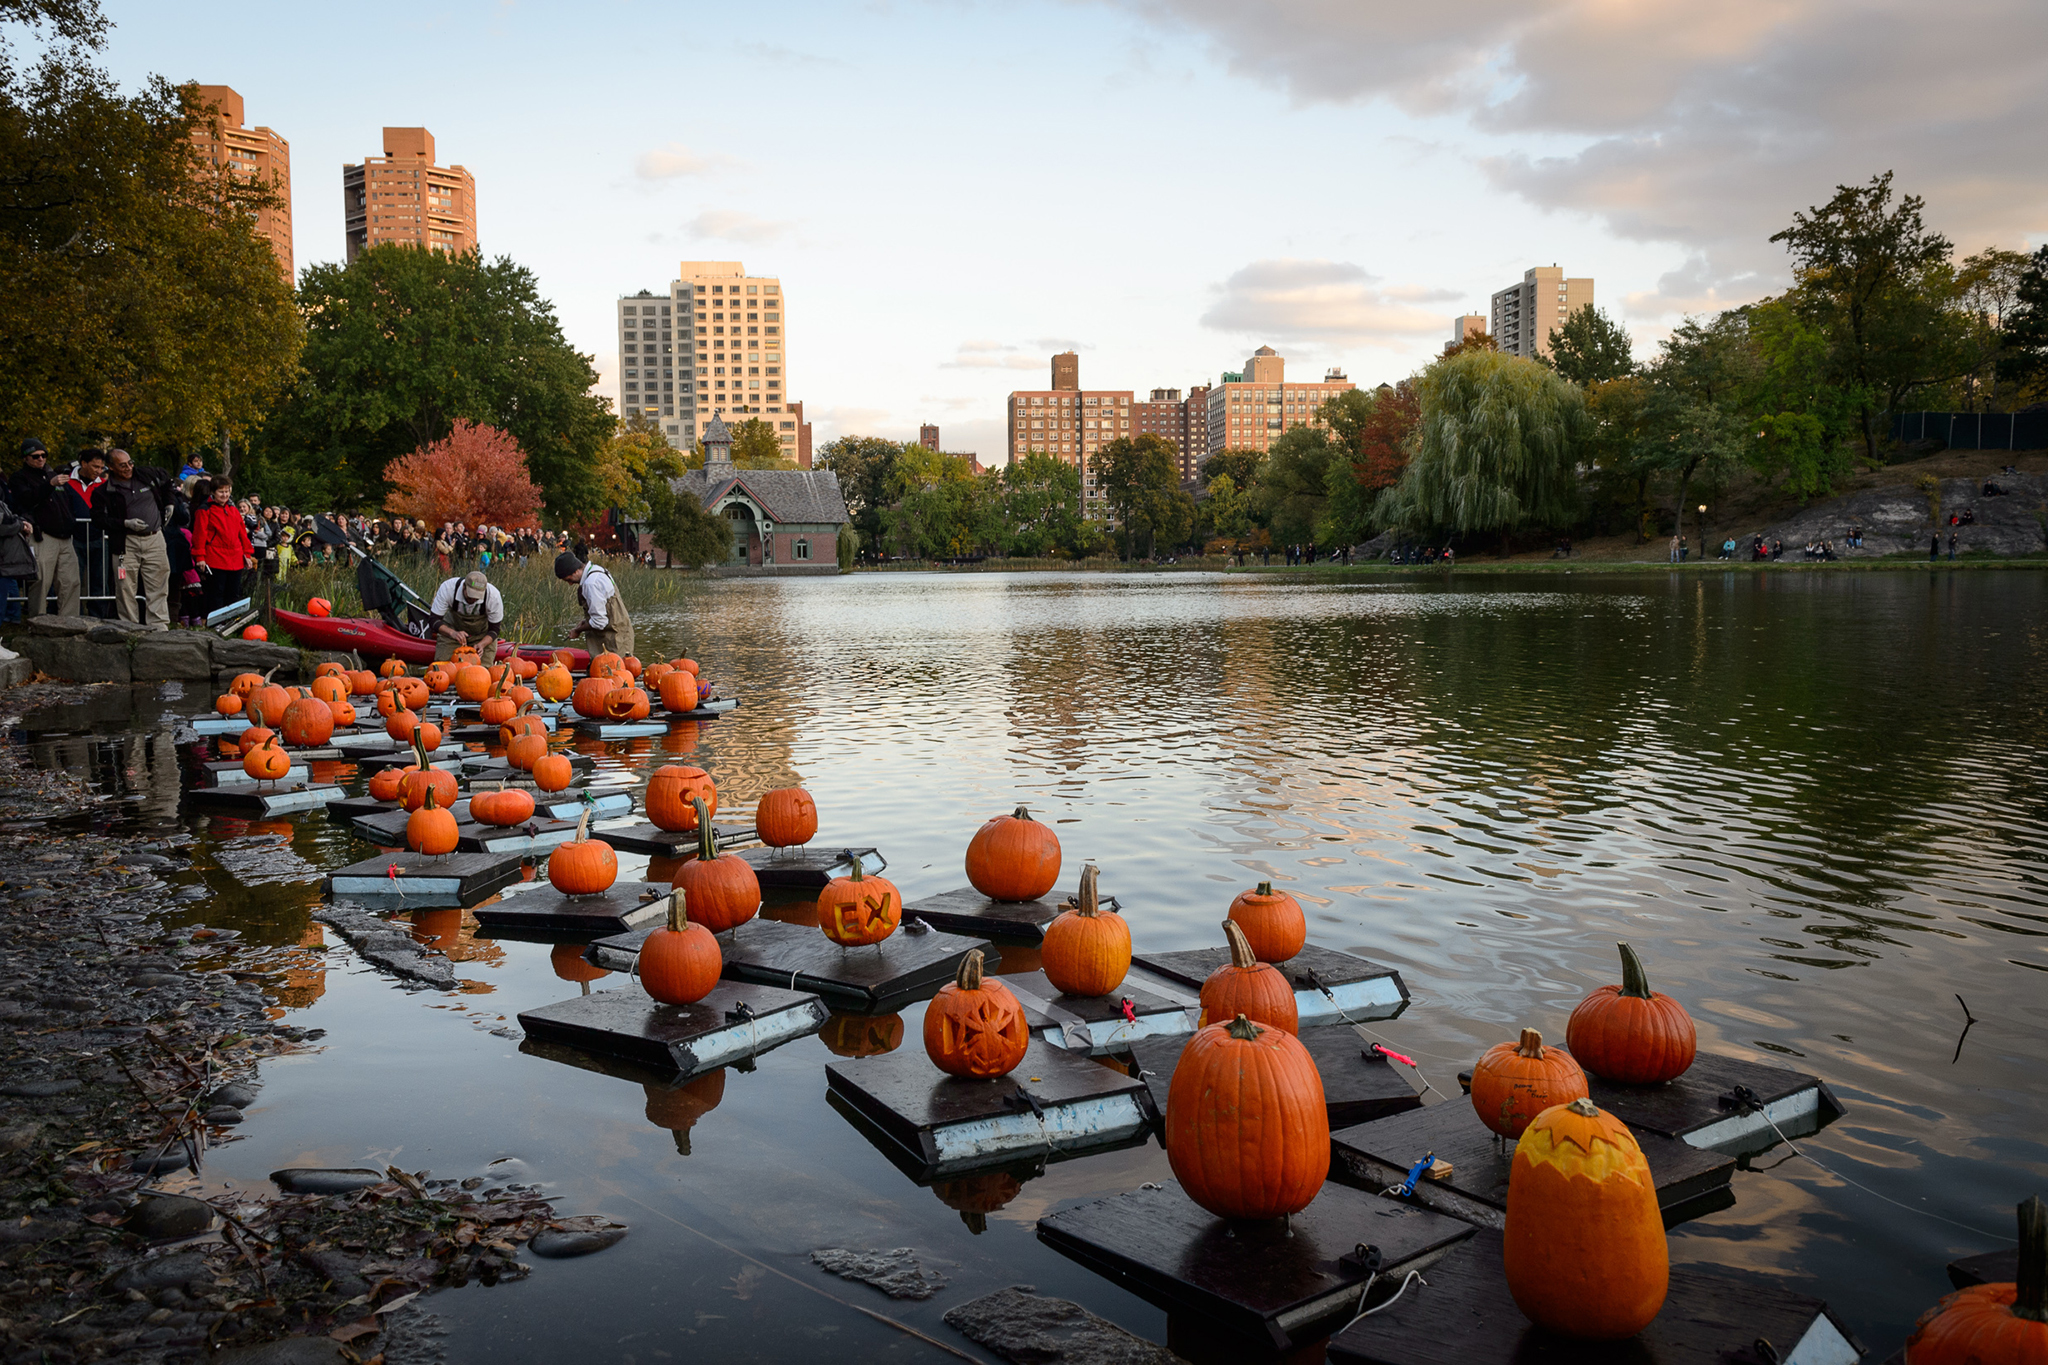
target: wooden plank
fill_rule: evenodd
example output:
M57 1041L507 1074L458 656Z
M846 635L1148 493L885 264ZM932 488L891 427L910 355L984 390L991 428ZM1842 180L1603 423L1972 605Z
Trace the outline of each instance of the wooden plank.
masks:
M512 767L505 757L464 751L459 766L460 772L472 785L481 780L513 779L527 776L522 771ZM567 754L573 774L586 775L594 771L596 764L594 757L584 754Z
M1339 1024L1302 1028L1297 1036L1310 1053L1322 1077L1327 1112L1332 1131L1420 1108L1421 1098L1405 1072L1379 1055L1367 1053L1363 1040L1351 1026ZM1186 1038L1161 1037L1143 1040L1130 1050L1161 1111L1165 1113L1171 1080Z
M518 1022L530 1038L614 1057L685 1078L752 1058L791 1040L815 1032L830 1014L818 996L748 983L721 982L704 1000L685 1006L662 1005L648 997L637 985L580 996L518 1014Z
M833 879L849 875L853 857L860 856L866 874L878 874L886 868L887 861L872 847L830 848L807 846L798 848L749 848L738 853L754 869L761 886L821 890Z
M1663 1311L1641 1335L1623 1342L1597 1343L1557 1337L1533 1326L1514 1305L1506 1284L1500 1233L1482 1229L1427 1273L1428 1285L1413 1285L1387 1308L1340 1331L1328 1344L1328 1359L1335 1365L1539 1365L1729 1365L1775 1359L1790 1365L1855 1365L1862 1349L1819 1299L1789 1291L1767 1277L1698 1266L1673 1266ZM1759 1341L1770 1343L1772 1355L1754 1350Z
M1453 1166L1450 1178L1419 1180L1413 1197L1418 1204L1486 1227L1503 1228L1509 1174L1516 1142L1497 1138L1483 1125L1468 1098L1457 1096L1439 1103L1332 1131L1333 1175L1377 1192L1401 1182L1411 1166L1429 1152ZM1646 1130L1632 1130L1647 1158L1668 1225L1699 1214L1716 1191L1726 1191L1737 1163L1733 1157L1693 1147L1677 1139Z
M1777 1144L1772 1122L1790 1139L1815 1133L1846 1111L1819 1078L1784 1068L1701 1052L1685 1075L1659 1086L1626 1086L1589 1076L1590 1099L1634 1127L1676 1138L1696 1147L1712 1148L1738 1156L1756 1154ZM1744 1112L1734 1093L1737 1086L1744 1087L1764 1105L1763 1112Z
M904 1150L926 1175L936 1176L1140 1141L1157 1119L1143 1083L1069 1052L1033 1041L1021 1065L1008 1076L987 1082L951 1077L939 1072L920 1047L904 1047L889 1053L828 1063L828 1089Z
M650 718L643 721L617 722L590 720L579 720L574 727L577 733L586 738L604 741L613 741L661 735L667 733L668 723Z
M208 787L222 787L256 785L258 781L246 772L242 759L210 761L199 764L200 785ZM290 765L285 775L274 781L287 785L304 783L309 775L304 755L295 751L291 754ZM272 780L266 779L264 785L273 785Z
M344 794L338 785L302 782L259 786L255 785L195 788L188 793L193 801L209 808L227 810L263 818L321 807Z
M543 883L523 888L473 910L481 930L492 937L545 935L549 941L588 939L621 933L643 925L651 929L664 914L665 902L672 888L663 882L618 882L604 893L593 896L568 896Z
M633 824L600 828L594 832L611 844L615 850L676 858L694 856L699 841L697 831L666 831L646 821ZM714 818L712 826L716 846L721 850L759 841L752 823L721 823Z
M1985 1283L2016 1283L2018 1278L2018 1248L2010 1248L1959 1259L1948 1264L1947 1273L1952 1285L1958 1290Z
M407 850L382 854L331 873L327 883L330 896L369 902L401 902L411 905L472 905L522 877L522 860L519 856L460 852L433 859Z
M1023 1005L1028 1025L1036 1036L1055 1046L1091 1053L1129 1050L1138 1041L1162 1036L1180 1038L1193 1032L1193 1016L1183 1003L1151 993L1127 980L1107 997L1077 997L1058 992L1042 970L1001 977Z
M1062 1206L1038 1221L1038 1236L1049 1245L1161 1307L1190 1310L1239 1335L1261 1340L1283 1352L1327 1332L1354 1314L1369 1272L1339 1259L1361 1245L1377 1247L1383 1261L1379 1280L1398 1284L1408 1271L1427 1269L1474 1235L1469 1224L1329 1183L1302 1213L1268 1223L1232 1223L1200 1209L1173 1180L1159 1186Z
M1407 1005L1409 994L1397 970L1344 952L1309 944L1289 962L1276 964L1294 985L1301 1025L1344 1022L1345 1015L1355 1021L1396 1017ZM1228 961L1228 950L1220 947L1179 952L1135 955L1133 963L1198 992L1208 975Z
M391 767L407 767L416 763L416 753L410 748L395 747L385 751L360 754L353 758L360 772L367 775ZM441 746L429 752L429 760L437 766L448 768L466 752L460 745L443 742Z
M1010 902L992 900L970 886L923 898L904 907L906 916L914 914L941 931L1032 943L1042 942L1044 930L1061 911L1062 903L1078 893L1073 890L1032 901ZM1101 899L1102 908L1120 912L1121 906L1113 895Z

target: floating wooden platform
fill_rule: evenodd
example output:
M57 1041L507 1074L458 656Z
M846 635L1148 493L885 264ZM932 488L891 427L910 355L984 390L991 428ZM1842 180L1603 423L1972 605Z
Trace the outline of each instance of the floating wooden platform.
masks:
M665 901L673 888L660 882L619 882L601 895L570 897L543 883L474 908L473 913L486 935L500 938L523 937L547 940L589 939L622 933L643 925L651 929L665 914Z
M472 716L469 723L456 723L444 733L446 738L460 742L478 742L493 744L499 741L501 727L496 724L483 723ZM533 719L539 719L545 731L552 732L557 729L557 718L551 715L535 715ZM456 717L458 722L462 720L462 712L472 708L459 708Z
M1370 1272L1340 1259L1362 1244L1377 1247L1382 1258L1378 1284L1398 1285L1410 1270L1424 1270L1452 1252L1475 1232L1467 1223L1327 1183L1311 1205L1285 1222L1231 1224L1198 1207L1173 1180L1160 1186L1061 1207L1038 1221L1039 1239L1160 1307L1190 1310L1232 1332L1285 1352L1340 1325L1354 1315ZM1438 1356L1435 1365L1458 1357Z
M566 702L551 702L537 698L528 704L526 714L539 716L548 721L550 730L554 729L557 717L570 711ZM457 702L453 709L456 718L481 721L481 703Z
M1143 1139L1158 1118L1143 1083L1068 1052L1033 1041L1022 1064L1008 1076L987 1082L950 1077L936 1070L920 1046L905 1046L887 1054L835 1061L827 1064L828 1090L903 1149L926 1175L939 1175L1126 1144Z
M380 801L365 795L355 796L342 796L327 804L326 812L330 820L340 824L351 824L362 817L401 809L396 801Z
M887 1012L931 995L954 977L966 952L980 948L992 963L998 956L987 942L931 931L919 935L900 931L875 946L843 949L829 940L816 928L757 917L720 937L725 978L758 982L817 993L836 1007L863 1012ZM587 954L596 965L619 971L631 970L649 927L597 940Z
M1276 965L1295 986L1300 1025L1318 1024L1394 1017L1405 1008L1410 995L1396 970L1347 953L1308 944L1294 959ZM1134 956L1133 963L1197 992L1209 974L1229 960L1227 948L1219 948Z
M1322 1077L1329 1123L1333 1131L1421 1108L1421 1099L1405 1070L1378 1055L1367 1052L1364 1041L1351 1026L1339 1024L1301 1028L1297 1036L1310 1053ZM1164 1114L1172 1077L1186 1038L1161 1037L1141 1040L1130 1051Z
M906 918L913 914L941 931L1033 943L1042 941L1045 928L1061 911L1061 902L1067 898L1055 893L1043 899L1021 902L995 901L969 886L925 898L905 906ZM1115 911L1121 908L1115 897L1107 895L1100 900L1102 908Z
M1041 970L999 978L1019 999L1033 1034L1055 1046L1090 1054L1126 1050L1141 1040L1163 1036L1182 1038L1194 1031L1194 1017L1184 1003L1156 995L1127 981L1105 997L1074 997L1059 992Z
M818 1031L830 1012L818 996L755 984L722 982L703 1000L688 1006L665 1006L649 998L638 984L577 997L519 1014L518 1021L530 1038L607 1055L688 1078L722 1066L749 1059L793 1039Z
M1814 1134L1847 1111L1820 1078L1779 1067L1700 1052L1684 1076L1658 1086L1625 1086L1588 1075L1590 1098L1638 1130L1662 1134L1695 1146L1742 1156L1765 1151L1779 1142L1773 1123L1790 1139ZM1746 1110L1734 1091L1742 1086L1762 1104L1762 1111Z
M612 818L632 813L636 801L631 792L622 788L597 788L573 785L561 791L550 793L540 791L523 773L520 780L503 779L506 789L524 791L535 798L537 812L552 818L575 820L588 808L594 820ZM473 778L466 781L466 791L496 790L500 778Z
M434 859L408 851L381 854L332 873L327 883L330 896L370 902L400 902L414 906L470 906L521 878L523 860L516 855L459 852Z
M833 848L807 846L796 848L748 848L738 854L754 869L762 887L822 890L832 879L850 875L853 857L860 856L865 874L878 874L886 868L888 862L873 848Z
M665 734L668 728L668 722L650 717L644 720L619 722L592 720L579 720L573 728L583 738L611 741L648 737Z
M239 734L250 726L251 722L247 717L239 713L231 716L221 716L216 713L208 713L190 720L191 728L200 736L218 736Z
M1403 1181L1409 1168L1431 1152L1454 1168L1448 1180L1424 1179L1416 1183L1413 1200L1422 1206L1492 1229L1504 1228L1508 1181L1516 1141L1499 1139L1482 1123L1468 1098L1456 1095L1441 1103L1347 1127L1332 1134L1333 1175L1376 1193ZM1692 1147L1676 1139L1645 1130L1632 1129L1648 1161L1667 1227L1734 1203L1729 1183L1737 1163L1733 1157Z
M1789 1365L1855 1365L1863 1349L1821 1300L1788 1291L1766 1277L1692 1266L1672 1266L1668 1296L1658 1317L1637 1337L1623 1342L1597 1343L1559 1338L1533 1326L1515 1306L1506 1285L1500 1233L1482 1229L1426 1273L1427 1286L1417 1284L1382 1311L1343 1330L1329 1341L1328 1359L1336 1365L1630 1365L1756 1365L1773 1360Z
M657 713L664 721L697 721L714 719L730 712L739 706L738 699L719 699L705 703L690 711L684 712L664 711Z
M615 850L675 858L694 854L699 842L697 831L684 832L663 830L650 823L642 823L598 829L594 833L612 845ZM721 850L758 842L758 836L752 824L720 823L714 818L712 828L716 847Z
M293 783L193 788L189 794L193 801L213 809L221 809L262 818L318 808L342 796L342 788L333 784L318 784L302 781Z
M550 849L574 838L577 822L537 814L532 819L515 826L489 826L470 819L468 801L459 799L451 809L458 823L458 852L529 853ZM355 830L365 838L386 847L403 847L410 813L394 807L358 817L353 823Z
M391 767L407 767L417 762L415 752L409 747L393 747L388 750L360 753L350 755L360 771L369 774ZM461 745L444 741L441 746L428 752L429 761L438 766L454 770L450 765L466 752Z
M2010 1247L2002 1250L1959 1259L1948 1264L1947 1273L1952 1285L1958 1290L1985 1283L2016 1283L2018 1278L2018 1247Z
M199 765L202 787L235 787L256 785L256 780L247 773L240 759L221 761L209 761ZM273 783L266 779L264 786L303 784L308 778L308 767L303 755L295 752L291 756L291 765L284 776Z
M462 752L459 771L473 784L480 780L493 780L504 778L509 783L517 779L527 779L529 775L511 766L508 760L502 756L493 756L475 752ZM595 760L591 755L567 754L573 774L588 774L596 768Z

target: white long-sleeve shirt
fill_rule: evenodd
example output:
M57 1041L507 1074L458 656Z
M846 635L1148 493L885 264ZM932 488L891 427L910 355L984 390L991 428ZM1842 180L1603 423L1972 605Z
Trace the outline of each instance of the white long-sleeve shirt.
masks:
M614 581L608 573L596 564L590 564L585 567L578 585L579 594L589 627L602 630L609 625L608 602L617 593Z

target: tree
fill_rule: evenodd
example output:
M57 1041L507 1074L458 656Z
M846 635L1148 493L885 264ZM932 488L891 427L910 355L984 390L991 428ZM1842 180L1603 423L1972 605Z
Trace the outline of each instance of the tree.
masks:
M782 446L772 426L761 418L748 418L733 429L732 459L735 467L745 469L797 469L796 461L784 456Z
M1164 438L1151 432L1132 437L1120 437L1104 445L1097 454L1098 484L1105 493L1127 556L1142 542L1146 559L1154 557L1162 539L1170 549L1184 542L1193 526L1193 500L1179 486L1176 447Z
M1960 403L1964 410L1998 411L2003 404L2000 388L2001 362L2007 339L2005 322L2018 306L2031 261L2025 253L1999 248L1988 248L1964 260L1955 275L1955 301L1962 314L1966 348L1971 358Z
M1333 543L1354 543L1368 538L1374 528L1374 509L1380 492L1397 484L1408 463L1413 436L1421 412L1412 379L1404 379L1394 386L1383 385L1375 391L1348 391L1322 405L1317 414L1331 428L1349 459L1332 461L1326 476L1328 533Z
M570 348L532 273L503 256L487 263L475 252L457 255L406 245L372 246L347 265L320 263L305 270L297 297L308 328L302 378L264 433L265 479L295 481L303 498L345 507L382 498L387 463L398 454L444 437L457 419L497 426L519 439L552 518L565 525L602 510L604 495L595 473L600 451L617 426L607 401L589 393L597 381L591 358Z
M1638 374L1597 383L1587 393L1589 428L1584 453L1616 502L1626 501L1640 543L1650 539L1652 514L1651 489L1659 471L1648 441L1648 413L1653 391L1650 379Z
M1569 521L1577 509L1576 465L1590 431L1583 391L1533 361L1481 349L1438 360L1415 383L1421 411L1415 453L1400 483L1381 497L1381 524L1468 534L1507 533L1529 525L1559 525Z
M1205 509L1215 535L1236 544L1248 539L1253 527L1249 494L1237 488L1229 474L1219 474L1207 485Z
M1651 468L1675 479L1676 521L1680 527L1693 507L1692 490L1696 478L1713 490L1723 483L1747 451L1750 418L1740 411L1744 394L1754 392L1763 374L1762 362L1750 340L1747 315L1738 310L1721 314L1704 324L1688 318L1667 338L1649 372L1651 388L1645 409L1639 459Z
M1219 476L1229 476L1239 491L1248 492L1257 485L1266 459L1265 453L1255 449L1226 448L1206 458L1201 467L1201 478L1205 486Z
M629 419L623 429L617 431L599 452L593 467L593 476L601 496L599 508L617 510L632 520L645 520L649 512L647 497L652 462L665 455L674 463L675 451L658 425L638 417Z
M983 520L978 514L981 494L967 458L932 451L915 441L899 446L891 483L892 504L881 514L886 538L899 554L929 558L956 557L985 549Z
M2022 385L2037 385L2048 378L2048 245L2036 250L2015 286L2013 308L2003 318L2000 375Z
M1030 452L1001 470L1001 513L1006 532L1006 552L1031 557L1076 554L1085 543L1080 470L1072 464L1041 452Z
M850 515L867 553L881 554L883 533L882 512L890 505L895 464L904 447L901 443L871 437L844 436L826 444L816 454L814 466L835 472Z
M1252 500L1277 544L1306 544L1327 539L1333 529L1325 524L1329 505L1329 472L1332 464L1343 464L1340 447L1321 429L1301 425L1284 431L1271 445L1268 464Z
M1441 359L1447 359L1471 352L1478 351L1498 352L1498 341L1491 334L1484 332L1476 332L1465 336L1454 342L1446 344Z
M653 542L664 551L671 566L678 560L691 569L732 558L733 537L728 524L708 511L697 497L676 488L673 482L685 472L679 455L665 445L651 456L647 466L644 495L648 510L647 518Z
M1825 496L1852 470L1853 458L1849 442L1859 408L1858 391L1830 381L1829 340L1785 300L1768 300L1728 316L1746 321L1747 339L1755 358L1754 371L1737 389L1740 408L1754 421L1757 437L1746 453L1750 464L1767 479L1782 479L1785 489L1801 497Z
M1585 388L1629 374L1633 371L1632 346L1627 331L1603 312L1586 303L1570 314L1562 327L1551 330L1548 340L1550 353L1544 360L1564 378Z
M391 464L387 474L394 490L387 502L391 511L436 525L456 520L472 526L485 524L512 529L536 526L542 496L528 474L526 458L517 441L508 432L458 419L446 438L425 445Z

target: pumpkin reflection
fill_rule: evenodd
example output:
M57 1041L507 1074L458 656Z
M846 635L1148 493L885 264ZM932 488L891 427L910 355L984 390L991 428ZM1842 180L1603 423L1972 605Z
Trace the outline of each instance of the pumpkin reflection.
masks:
M301 1009L309 1007L324 994L326 975L325 965L317 950L324 947L324 927L317 922L309 922L299 941L300 953L292 954L290 960L300 965L287 966L276 996L280 1016L283 1009Z
M672 885L676 884L681 866L693 859L656 854L649 856L647 870L643 879L649 882L660 882Z
M591 963L583 956L586 945L579 943L562 943L554 946L549 959L555 975L560 979L580 984L584 995L589 995L589 983L607 976L610 972Z
M963 1222L972 1234L979 1235L987 1229L987 1214L1001 1210L1021 1192L1024 1183L1015 1175L1005 1170L934 1183L932 1187L934 1193L944 1205L959 1212Z
M847 1013L834 1013L818 1033L825 1046L837 1056L855 1058L893 1052L903 1041L904 1025L900 1013L872 1016Z
M691 1155L690 1131L700 1119L718 1106L723 1097L726 1073L723 1067L678 1088L670 1089L643 1082L646 1099L645 1113L648 1123L673 1132L676 1151L682 1155Z
M437 948L446 953L459 941L462 924L463 912L458 908L414 910L410 912L411 932L414 941L424 946Z
M672 724L662 738L662 750L666 755L683 756L697 752L701 733L700 723L696 721L683 721Z

